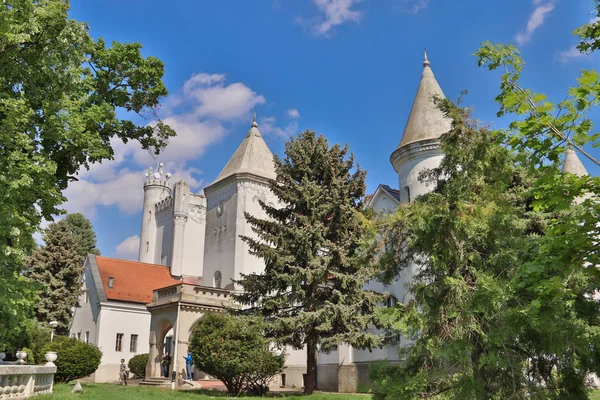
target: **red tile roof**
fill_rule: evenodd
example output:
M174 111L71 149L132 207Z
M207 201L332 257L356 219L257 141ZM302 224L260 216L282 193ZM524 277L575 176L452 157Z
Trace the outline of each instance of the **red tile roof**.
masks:
M112 300L123 301L146 304L152 302L153 290L160 288L177 284L182 282L170 276L169 268L166 266L130 261L99 256L96 256L96 259L104 290L108 300ZM108 282L111 277L113 278L113 285L112 289L108 287Z

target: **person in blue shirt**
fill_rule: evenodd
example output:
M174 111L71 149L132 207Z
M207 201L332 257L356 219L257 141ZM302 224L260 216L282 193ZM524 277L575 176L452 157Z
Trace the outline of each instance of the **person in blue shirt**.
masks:
M186 361L186 365L187 379L191 381L192 379L192 354L191 350L188 350L187 355L188 356L184 356L184 358Z

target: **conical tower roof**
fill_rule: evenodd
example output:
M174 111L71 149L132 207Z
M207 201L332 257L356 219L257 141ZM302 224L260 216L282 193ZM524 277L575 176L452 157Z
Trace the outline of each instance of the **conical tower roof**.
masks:
M562 171L565 172L571 173L578 176L584 176L589 175L588 171L585 168L583 164L579 158L576 152L570 147L569 147L566 152L565 158Z
M214 184L235 174L246 173L269 179L273 179L276 177L272 153L263 139L258 129L258 124L256 121L256 115L254 115L254 119L252 123L251 128L242 142L221 172L213 183Z
M425 52L423 65L424 67L419 85L403 135L398 147L404 146L414 142L439 138L443 134L447 132L451 129L451 121L443 115L442 111L438 109L433 100L434 95L444 98L445 97L441 88L437 82L430 67L430 63Z

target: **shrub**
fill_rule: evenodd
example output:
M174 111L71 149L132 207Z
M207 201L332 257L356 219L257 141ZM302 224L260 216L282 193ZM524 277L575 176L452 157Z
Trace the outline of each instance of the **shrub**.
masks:
M53 342L47 344L43 349L43 353L49 351L53 351L57 353L58 357L55 363L57 367L57 372L55 375L55 381L65 383L70 381L88 376L95 372L100 363L102 353L96 346L82 342L76 339L62 336L56 336Z
M238 396L247 391L262 396L268 389L267 384L271 378L282 370L285 358L283 354L278 356L269 350L269 343L262 333L262 326L258 321L242 317L234 317L229 315L212 313L204 316L199 322L193 334L190 348L192 352L194 365L204 372L215 377L223 382L231 396Z
M26 362L30 364L35 364L35 358L34 354L32 350L26 347L22 348L22 349L27 355Z
M146 353L144 354L139 354L133 357L129 360L128 365L130 370L136 377L140 378L144 378L145 374L146 367L148 360L148 354Z

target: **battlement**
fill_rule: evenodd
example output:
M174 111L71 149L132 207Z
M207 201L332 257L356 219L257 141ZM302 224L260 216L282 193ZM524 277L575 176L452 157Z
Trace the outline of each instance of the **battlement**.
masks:
M206 196L202 194L197 194L191 193L190 201L190 205L195 205L206 206Z
M160 212L170 208L173 206L174 200L173 196L170 196L155 204L155 212L156 214L160 213Z
M148 186L162 186L169 189L170 191L170 188L167 181L163 179L159 179L149 178L144 183L144 188L146 188Z

